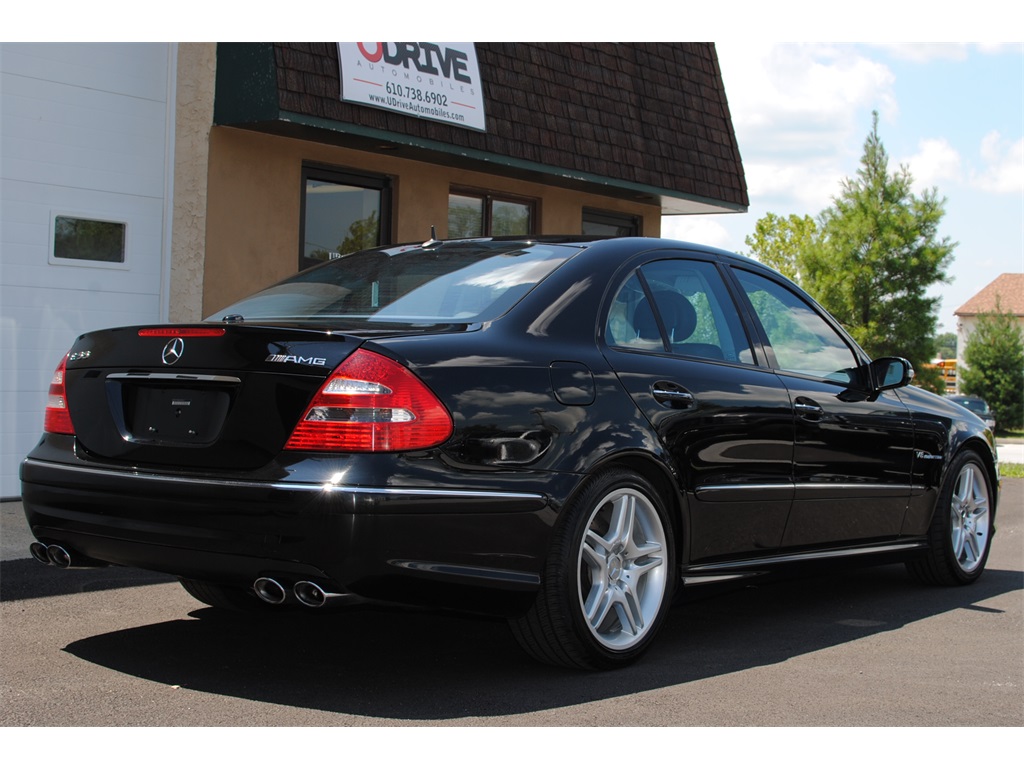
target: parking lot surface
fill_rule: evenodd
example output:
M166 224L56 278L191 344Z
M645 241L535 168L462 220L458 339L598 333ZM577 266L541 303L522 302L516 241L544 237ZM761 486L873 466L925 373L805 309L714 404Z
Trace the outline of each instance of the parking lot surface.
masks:
M7 726L883 726L1024 726L1024 535L1024 480L1006 479L988 571L976 585L953 589L923 588L911 580L901 566L838 570L688 594L672 613L651 653L629 670L587 674L540 666L522 655L503 622L471 617L367 608L332 614L304 611L266 619L225 616L194 601L169 577L123 568L65 572L37 564L26 554L30 537L18 502L3 503L0 527L3 560L0 575L0 725Z

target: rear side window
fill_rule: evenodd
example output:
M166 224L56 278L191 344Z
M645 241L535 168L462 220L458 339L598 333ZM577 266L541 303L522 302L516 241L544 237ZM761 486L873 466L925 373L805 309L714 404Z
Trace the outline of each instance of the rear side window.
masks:
M446 243L434 248L410 247L356 252L301 273L229 307L208 319L216 320L229 315L240 315L244 320L313 321L357 320L363 322L430 324L450 322L480 322L500 316L579 249L564 245L486 241L469 243Z
M711 263L678 259L671 259L648 263L628 278L613 300L606 325L606 339L610 345L623 348L668 353L682 356L736 362L753 362L753 357L734 305L715 266Z

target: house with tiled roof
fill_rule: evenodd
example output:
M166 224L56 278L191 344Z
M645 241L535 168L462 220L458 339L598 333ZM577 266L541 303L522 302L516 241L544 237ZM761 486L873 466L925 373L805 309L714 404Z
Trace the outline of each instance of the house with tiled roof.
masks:
M979 316L996 312L1009 313L1016 316L1018 325L1024 333L1024 273L1003 273L953 312L957 319L957 371L963 370L963 352L967 345L967 341L976 329Z

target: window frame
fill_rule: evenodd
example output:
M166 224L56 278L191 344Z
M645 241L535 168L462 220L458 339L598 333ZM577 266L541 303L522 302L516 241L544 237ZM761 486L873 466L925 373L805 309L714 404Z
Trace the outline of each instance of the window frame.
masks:
M615 291L610 293L601 328L602 339L609 347L623 352L663 356L719 364L764 367L759 361L759 352L744 317L746 306L738 300L729 278L715 261L701 258L691 252L658 257L635 264L623 274ZM725 354L727 350L720 343L728 341L735 356L708 356L695 351L686 351L687 340L682 340L679 345L672 344L664 326L663 311L656 298L657 292L650 281L656 274L657 265L674 263L685 264L706 289L702 293L708 300L708 312L719 342L719 349ZM624 344L615 339L610 327L614 305L620 295L634 279L654 312L654 317L659 327L660 347ZM727 314L731 310L736 314L732 319ZM744 359L746 352L750 359Z
M643 216L636 215L587 207L583 207L582 211L581 224L581 234L595 234L595 236L606 236L601 234L589 233L585 230L588 221L595 224L620 228L629 228L629 232L625 234L606 235L612 237L628 237L641 236L643 229Z
M319 181L377 191L380 196L379 232L377 246L386 245L393 242L392 224L393 178L385 175L376 175L352 169L309 161L303 161L302 165L299 192L300 198L298 245L298 271L314 266L319 262L306 258L305 251L307 184L309 180Z
M122 270L128 270L132 267L130 259L132 227L127 219L93 211L87 212L79 210L51 209L49 219L49 232L48 261L49 265ZM109 261L63 257L56 254L57 238L57 218L65 218L83 221L118 225L123 227L122 256L122 261Z
M493 234L493 211L494 203L499 202L524 205L529 209L529 226L527 232L501 236L530 236L538 234L539 203L538 199L492 190L483 190L475 188L451 185L448 192L448 212L451 208L450 202L452 196L458 196L479 199L482 203L481 233L477 235L470 235L465 237L489 237L500 236ZM453 237L449 231L448 237Z

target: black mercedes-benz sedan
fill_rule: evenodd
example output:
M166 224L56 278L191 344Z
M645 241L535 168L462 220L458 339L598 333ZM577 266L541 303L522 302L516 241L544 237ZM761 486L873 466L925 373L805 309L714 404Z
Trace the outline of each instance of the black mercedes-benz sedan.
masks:
M234 304L199 324L121 328L82 334L58 366L50 388L43 438L22 464L23 500L38 560L62 567L134 566L174 575L193 597L216 608L267 611L371 601L447 608L506 617L524 650L543 662L584 668L612 668L632 662L649 647L682 585L742 577L809 560L867 557L903 560L923 582L962 586L982 575L992 539L999 481L992 435L973 413L911 385L911 365L900 357L870 360L833 318L799 288L753 260L705 247L659 239L520 238L436 241L362 251L326 262Z

